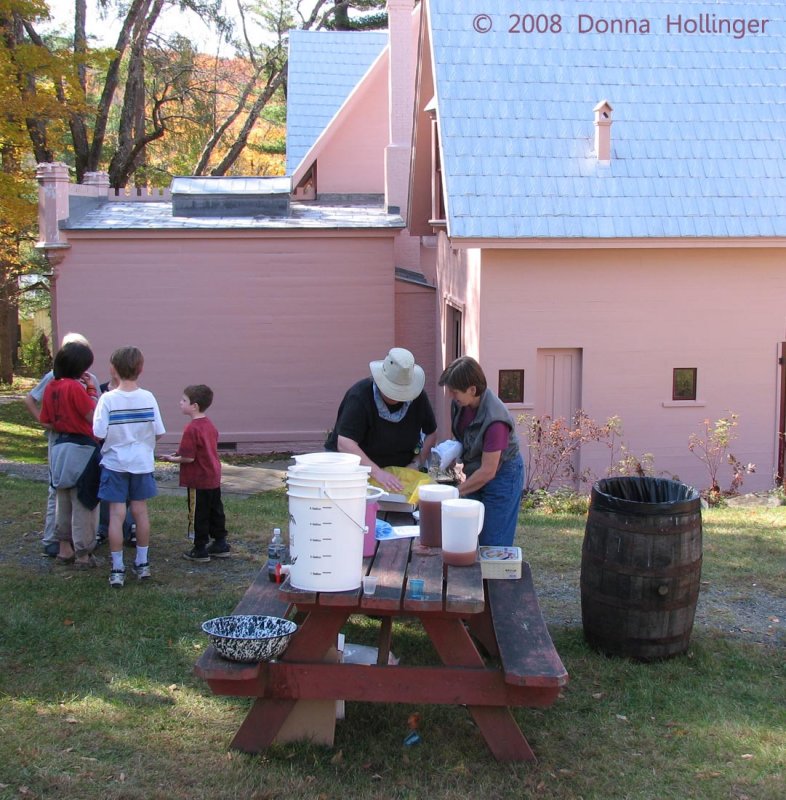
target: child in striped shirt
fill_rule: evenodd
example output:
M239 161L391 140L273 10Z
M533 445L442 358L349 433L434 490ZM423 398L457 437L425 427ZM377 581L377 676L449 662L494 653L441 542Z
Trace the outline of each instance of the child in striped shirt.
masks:
M137 381L144 364L143 353L137 347L123 347L113 352L110 361L110 372L118 387L100 397L95 411L93 429L95 437L103 439L99 498L110 503L109 540L112 562L109 583L113 588L122 588L125 580L122 527L128 500L136 528L136 555L133 570L139 579L149 579L151 574L148 555L150 531L147 501L158 493L154 478L154 454L156 442L165 432L157 402L152 393L138 386Z

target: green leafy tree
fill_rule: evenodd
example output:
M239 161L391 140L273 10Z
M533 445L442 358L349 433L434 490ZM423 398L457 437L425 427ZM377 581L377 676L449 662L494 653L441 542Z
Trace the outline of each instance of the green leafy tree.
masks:
M21 292L20 277L37 269L33 249L37 219L37 195L32 169L31 149L36 159L52 160L53 148L61 144L64 127L58 116L59 109L49 90L52 80L62 67L58 58L25 38L24 19L40 19L48 13L46 6L36 0L0 0L0 139L0 383L10 383L13 378L17 341L18 308Z
M355 30L370 30L383 29L387 27L387 15L385 11L385 0L333 0L333 7L332 20L329 16L326 22L326 28L346 31ZM351 14L354 10L355 14Z

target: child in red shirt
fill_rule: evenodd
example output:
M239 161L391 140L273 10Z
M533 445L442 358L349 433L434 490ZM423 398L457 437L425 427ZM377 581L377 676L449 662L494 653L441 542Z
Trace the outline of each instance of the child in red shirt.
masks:
M53 369L54 379L45 387L39 421L58 435L50 450L50 481L56 492L56 534L59 544L58 562L75 563L77 567L96 566L92 553L95 546L97 487L95 483L98 460L98 444L93 436L92 423L98 388L87 371L93 362L93 353L87 345L75 342L64 345L56 355Z
M173 455L161 456L162 460L180 464L180 485L188 489L189 516L194 515L194 547L183 554L185 559L201 562L209 562L211 557L220 558L229 557L231 549L226 541L227 535L220 485L221 467L217 452L218 430L204 413L213 402L213 391L207 385L193 385L185 387L180 403L181 412L192 419L184 430L178 450Z

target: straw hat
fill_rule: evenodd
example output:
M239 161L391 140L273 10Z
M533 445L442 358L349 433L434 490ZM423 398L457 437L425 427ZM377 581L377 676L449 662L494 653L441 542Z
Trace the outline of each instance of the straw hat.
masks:
M373 361L369 364L373 380L382 394L397 402L405 402L413 400L420 395L424 387L425 381L425 375L423 369L415 363L414 355L408 350L401 348L392 348L383 361Z

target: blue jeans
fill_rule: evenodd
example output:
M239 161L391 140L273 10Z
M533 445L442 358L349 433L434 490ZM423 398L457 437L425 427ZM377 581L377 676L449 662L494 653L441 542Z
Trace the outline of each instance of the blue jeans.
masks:
M479 539L479 544L483 546L511 546L514 540L524 481L524 466L522 457L519 453L515 458L501 465L495 477L479 490L467 496L467 498L481 501L484 505L484 522Z

